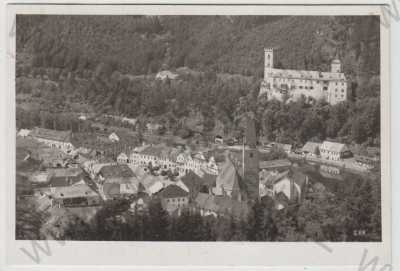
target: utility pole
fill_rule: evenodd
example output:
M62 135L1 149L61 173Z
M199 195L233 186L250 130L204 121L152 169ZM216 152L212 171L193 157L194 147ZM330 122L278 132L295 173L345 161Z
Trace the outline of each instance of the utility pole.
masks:
M242 157L242 175L244 179L245 167L245 142L246 138L244 134L243 138L243 142Z

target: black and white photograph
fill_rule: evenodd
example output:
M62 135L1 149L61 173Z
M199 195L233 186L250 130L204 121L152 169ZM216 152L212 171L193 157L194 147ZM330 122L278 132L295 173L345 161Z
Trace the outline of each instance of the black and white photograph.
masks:
M16 15L16 239L44 239L120 241L298 241L381 242L380 115L380 22L375 16L160 16Z
M208 265L231 264L227 257L231 255L232 265L294 265L319 264L364 266L390 263L391 227L390 127L389 26L385 26L379 7L354 7L324 6L303 8L274 6L211 6L89 5L28 5L14 6L8 19L9 97L8 110L9 122L8 156L10 168L7 181L10 217L7 230L10 262L68 264Z

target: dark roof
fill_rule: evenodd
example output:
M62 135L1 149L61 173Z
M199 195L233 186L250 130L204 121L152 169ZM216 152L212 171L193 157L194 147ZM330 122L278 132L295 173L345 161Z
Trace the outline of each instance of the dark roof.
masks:
M85 175L81 168L67 168L65 169L54 169L49 172L49 182L43 184L43 186L54 187L64 187L72 185L82 180L83 179L85 179Z
M54 198L67 198L88 197L99 197L99 195L87 185L85 184L81 184L79 185L72 186L60 187L56 188L56 191L52 194Z
M260 160L259 165L260 169L274 169L290 167L291 166L291 162L287 159L279 159L279 160L261 161Z
M181 178L182 182L188 187L189 191L191 191L196 188L197 188L202 185L202 178L200 178L197 174L192 171L189 171L186 175Z
M188 173L181 178L182 182L191 190L195 187L200 187L201 185L205 185L211 187L211 186L215 186L217 176L206 173L205 173L201 176L197 175L194 171L189 171Z
M265 183L267 185L272 185L278 182L284 178L286 177L293 180L296 183L301 187L306 184L307 178L307 176L303 173L297 169L289 169L291 170L287 170L276 175L270 175L266 178Z
M309 141L303 146L302 151L303 152L311 153L313 154L317 154L319 150L319 145L320 147L321 143L318 143Z
M72 131L61 131L48 129L36 127L37 128L34 128L30 134L30 136L38 138L40 138L57 141L64 142L71 142Z
M109 165L103 166L99 172L104 178L119 177L129 178L130 177L134 177L136 176L131 169L127 165L123 164L116 164L114 165Z
M204 175L200 178L203 180L203 184L206 185L210 187L214 187L216 183L216 180L217 176L215 175L210 174L206 173L204 173Z
M103 186L103 191L105 195L109 198L115 195L120 195L120 184L116 183L105 183Z
M52 176L51 178L50 176L50 181L49 185L52 187L61 187L73 185L81 180L81 178L77 176Z
M161 191L161 196L164 198L171 198L182 197L186 197L188 196L188 192L187 192L180 187L176 185L173 184L168 186Z

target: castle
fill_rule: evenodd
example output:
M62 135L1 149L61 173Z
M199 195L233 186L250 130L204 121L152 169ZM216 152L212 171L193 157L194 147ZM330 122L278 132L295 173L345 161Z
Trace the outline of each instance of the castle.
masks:
M330 104L333 105L347 100L348 94L346 77L341 70L341 63L339 59L334 59L331 64L331 72L326 72L316 71L300 70L280 69L274 68L273 61L274 63L273 56L274 52L272 48L265 48L264 51L265 56L264 79L261 84L260 95L266 93L269 100L270 99L276 99L282 101L285 97L294 101L298 99L303 95L307 98L313 98L317 100L323 99Z

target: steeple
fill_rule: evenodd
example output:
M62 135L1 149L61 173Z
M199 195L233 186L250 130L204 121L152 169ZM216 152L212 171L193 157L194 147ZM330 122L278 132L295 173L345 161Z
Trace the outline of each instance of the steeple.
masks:
M259 160L258 151L256 147L257 138L256 133L254 118L249 115L245 115L245 127L243 143L242 158L242 176L249 200L256 200L259 196L258 178L259 168Z
M264 48L264 78L266 78L269 72L273 67L273 48Z
M334 59L332 60L331 65L331 72L338 73L342 72L341 71L341 62L339 58L339 54L337 50L336 53L336 54Z

